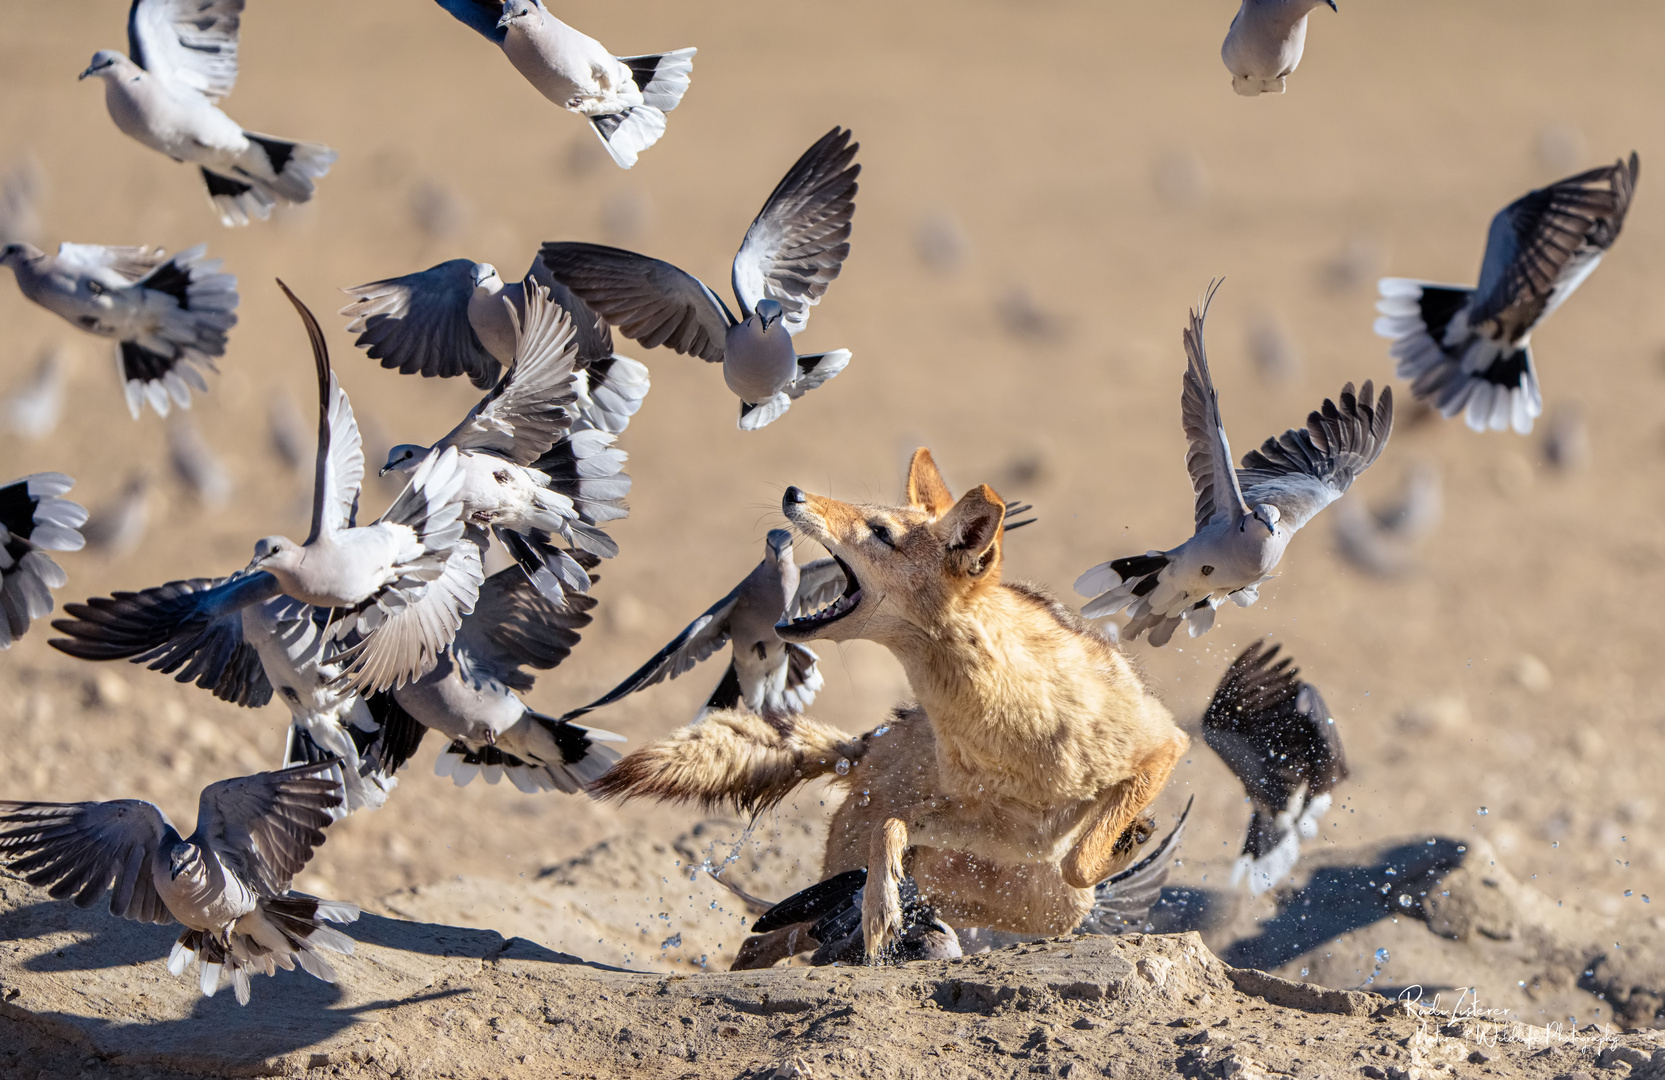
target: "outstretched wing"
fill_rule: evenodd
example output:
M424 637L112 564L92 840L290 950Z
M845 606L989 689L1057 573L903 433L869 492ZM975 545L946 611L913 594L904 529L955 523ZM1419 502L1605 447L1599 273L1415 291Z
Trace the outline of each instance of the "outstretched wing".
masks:
M306 544L311 545L324 533L343 530L354 526L364 467L361 438L348 398L331 370L326 342L318 322L307 308L280 279L278 284L298 312L307 331L314 356L319 389L320 412L311 528Z
M513 364L504 377L437 446L491 450L516 463L528 466L548 451L573 424L568 406L577 399L574 387L577 340L572 320L533 279L525 282L525 317L523 322L510 305L508 313L517 333Z
M728 642L730 635L730 617L738 601L744 582L691 623L669 643L617 686L595 701L565 714L560 719L570 720L615 702L635 692L691 670Z
M485 670L515 690L530 690L533 681L521 668L548 670L560 665L579 640L579 631L593 620L589 613L597 601L587 594L563 589L560 603L542 594L519 566L511 566L489 577L481 587L473 612L464 618L452 648L460 668Z
M1628 160L1584 172L1525 195L1494 216L1469 319L1470 326L1494 323L1498 340L1516 343L1585 279L1621 232L1639 174L1639 158L1634 152Z
M109 597L92 597L85 603L63 605L68 618L54 620L52 628L70 636L49 640L49 644L66 654L90 661L127 659L165 673L175 673L176 682L194 682L220 698L247 707L262 707L272 697L272 688L255 648L245 640L241 613L245 607L271 599L280 592L276 579L270 573L258 572L217 579L200 578L177 581L137 592L117 592Z
M712 362L723 360L727 329L737 321L724 304L704 283L671 264L618 248L575 242L545 242L539 255L552 277L572 290L620 332L648 347L662 346Z
M473 291L473 261L456 258L413 274L386 279L343 290L356 298L339 312L352 318L347 331L358 334L354 344L386 367L402 373L447 378L466 374L476 386L486 390L497 382L502 365L483 345L469 322L467 310Z
M1345 491L1379 457L1391 433L1393 410L1392 388L1384 388L1379 401L1373 399L1373 385L1368 379L1356 395L1352 382L1342 388L1339 407L1327 397L1320 410L1309 413L1306 429L1290 429L1279 437L1267 439L1258 450L1247 453L1236 476L1243 489L1242 498L1251 504L1273 504L1281 511L1280 525L1294 532Z
M238 36L244 0L133 0L128 23L130 59L169 86L188 86L214 101L231 93L238 74Z
M80 803L0 802L0 858L32 885L47 886L50 895L59 900L71 896L78 907L90 908L113 883L110 913L137 921L163 923L172 918L152 884L151 867L170 824L157 806L138 800Z
M1306 783L1309 797L1328 790L1348 775L1337 727L1315 688L1301 680L1291 657L1279 657L1279 646L1255 641L1239 655L1223 676L1202 719L1203 736L1243 784L1253 803L1269 816L1283 812L1298 787Z
M1204 330L1208 309L1221 281L1217 280L1210 285L1200 311L1193 309L1182 338L1188 361L1183 383L1182 402L1182 422L1188 445L1186 461L1195 494L1195 527L1199 529L1220 513L1239 518L1248 512L1232 463L1232 457L1205 351Z
M438 4L459 20L494 43L501 44L507 32L497 26L502 13L502 0L437 0Z
M211 850L251 888L263 896L278 896L288 891L293 876L307 863L316 847L324 842L324 829L332 820L331 810L343 804L342 782L334 772L342 762L333 756L324 761L217 782L204 789L200 797L197 825L191 841Z
M851 132L836 126L801 156L776 187L749 228L733 262L733 290L748 318L762 299L771 298L783 305L785 327L794 335L805 327L810 307L817 304L847 258L860 165L853 162L860 144L849 143Z

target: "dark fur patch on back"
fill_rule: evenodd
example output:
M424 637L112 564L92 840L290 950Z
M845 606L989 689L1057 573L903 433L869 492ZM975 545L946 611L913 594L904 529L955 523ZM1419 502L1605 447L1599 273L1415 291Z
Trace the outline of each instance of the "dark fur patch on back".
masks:
M1083 618L1073 609L1063 603L1043 587L1029 582L1002 582L1004 586L1031 602L1043 608L1067 631L1092 637L1102 641L1107 640L1092 624Z

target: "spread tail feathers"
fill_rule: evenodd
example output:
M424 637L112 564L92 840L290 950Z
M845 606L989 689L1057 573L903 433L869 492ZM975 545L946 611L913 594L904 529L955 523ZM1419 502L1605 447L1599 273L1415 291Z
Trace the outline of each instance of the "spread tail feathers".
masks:
M148 316L143 333L119 343L118 361L129 411L136 420L142 404L148 402L159 415L166 416L172 403L187 409L191 403L191 391L207 392L203 371L218 371L213 359L225 353L228 330L236 324L238 300L235 276L219 272L221 260L204 258L205 247L200 245L178 253L135 284Z
M762 717L741 710L710 711L701 720L625 757L590 788L599 798L653 798L661 801L694 802L710 810L726 804L753 815L774 805L801 784L835 771L839 760L853 761L864 755L868 741L802 716L790 719L779 728Z
M1120 558L1095 566L1080 576L1074 586L1078 594L1096 598L1082 607L1082 615L1088 618L1105 617L1126 608L1155 589L1161 571L1168 566L1168 558L1160 553L1152 552L1145 555Z
M643 97L644 103L663 112L672 111L678 106L690 83L692 60L698 49L687 48L661 54L617 58L631 69L633 78Z
M666 121L664 112L651 105L634 106L619 113L590 117L591 123L609 154L620 167L628 169L634 165L640 152L654 145L665 131Z
M1513 429L1527 435L1542 410L1541 392L1530 348L1482 336L1467 325L1467 312L1473 289L1400 278L1383 278L1379 283L1378 318L1373 327L1377 334L1393 341L1389 354L1397 360L1397 375L1411 380L1414 397L1435 406L1447 419L1463 412L1467 425L1476 431Z
M210 197L225 226L247 225L252 218L267 219L273 206L279 203L302 203L311 199L315 190L315 180L325 175L338 156L335 150L319 144L296 142L245 131L248 146L230 175L202 170Z
M619 760L619 753L598 743L624 741L624 736L527 711L521 720L497 736L495 744L474 746L457 739L441 754L435 765L436 774L450 777L457 786L466 786L477 774L493 785L506 776L519 790L528 793L556 790L571 794L583 791Z
M631 358L614 354L609 357L591 362L578 383L578 417L574 428L588 427L617 435L622 433L640 407L651 386L650 373L645 365Z

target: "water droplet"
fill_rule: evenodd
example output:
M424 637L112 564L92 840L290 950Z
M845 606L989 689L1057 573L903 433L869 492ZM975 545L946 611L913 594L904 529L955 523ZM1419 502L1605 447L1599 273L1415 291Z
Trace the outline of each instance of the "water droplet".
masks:
M1390 960L1390 952L1385 948L1378 948L1374 954L1375 963L1379 966L1384 965Z
M1624 897L1628 898L1633 895L1633 890L1628 889L1623 892Z
M1553 841L1551 847L1554 848L1559 848L1559 841Z
M1397 901L1402 908L1409 908L1412 903L1412 897L1407 894L1400 894Z
M1488 807L1482 806L1477 809L1477 815L1481 816L1485 816L1489 814Z
M1308 976L1309 972L1308 967L1303 966L1300 971L1300 975L1304 978Z
M887 725L881 725L872 732L872 737L881 737L887 734L891 729L890 725L886 724Z
M660 949L680 948L682 944L682 936L679 932L661 941Z
M841 776L847 775L851 766L851 762L845 758L840 758L835 766L835 772Z

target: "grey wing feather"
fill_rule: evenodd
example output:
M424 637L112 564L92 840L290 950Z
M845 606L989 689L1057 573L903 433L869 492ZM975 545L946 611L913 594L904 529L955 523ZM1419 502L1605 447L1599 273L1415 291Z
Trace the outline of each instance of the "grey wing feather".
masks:
M308 862L314 849L324 841L324 829L332 820L331 810L343 804L341 781L334 773L341 759L333 759L217 782L204 789L200 797L197 825L191 841L211 849L255 891L268 897L287 893L293 876Z
M46 886L54 898L72 897L77 907L90 908L113 883L110 909L113 915L145 922L168 922L172 918L152 884L151 865L171 824L156 806L140 800L74 803L0 802L0 858L33 885Z
M93 597L83 604L66 604L63 609L70 618L54 620L53 628L70 636L49 641L53 647L71 656L94 661L125 659L171 675L179 682L194 682L220 698L247 707L262 707L272 697L272 688L255 648L245 640L241 613L245 607L271 599L279 593L277 580L266 572L215 579L189 579L135 592L118 592L109 597Z
M1188 802L1175 826L1154 850L1133 865L1114 875L1094 888L1094 907L1083 924L1084 928L1101 933L1114 932L1119 927L1143 923L1149 911L1157 902L1173 864L1173 857L1181 841L1194 800L1194 795Z
M622 333L648 347L665 347L715 363L723 359L727 328L737 322L722 301L702 281L668 263L621 249L586 243L544 243L539 256L553 278L564 284Z
M169 85L190 87L213 101L230 94L237 78L240 19L245 0L134 0L129 15L128 30L130 55L133 61Z
M565 285L554 278L541 256L536 257L525 275L549 292L551 300L570 315L576 337L578 367L583 370L600 361L610 359L614 354L614 344L610 327L601 315Z
M359 621L364 638L342 654L343 681L362 694L402 686L432 670L461 627L466 614L472 610L483 581L481 554L483 542L467 538L457 541L446 556L440 573L433 580L408 579L390 587L364 608Z
M108 269L133 282L141 280L166 261L166 251L161 247L92 245L62 242L55 258L59 266L81 273L99 269Z
M687 672L706 659L728 642L730 635L729 619L739 599L743 584L723 598L692 622L668 644L617 686L595 701L565 714L561 719L568 720L615 702L635 692Z
M804 328L810 307L818 303L847 258L860 165L853 163L859 144L849 143L851 131L835 127L799 158L771 194L747 232L733 262L733 289L747 317L762 299L771 298L783 305L785 327L794 335Z
M525 316L523 321L510 305L508 313L517 335L513 363L501 381L470 411L469 416L438 443L437 448L489 449L516 463L527 466L547 452L571 426L571 413L566 407L576 400L574 386L577 343L572 320L566 311L552 302L549 293L530 279L525 284Z
M347 331L359 334L354 343L385 368L398 369L401 373L446 378L466 374L478 388L487 389L497 383L502 365L483 345L468 319L468 304L473 292L473 261L457 258L413 274L374 282L343 290L356 299L339 312L352 318Z
M485 579L473 612L462 621L453 648L459 663L485 669L515 690L529 690L533 681L520 668L548 670L560 665L580 639L579 631L593 620L589 613L597 601L587 594L563 589L563 599L558 603L542 593L519 566L511 566Z
M1620 234L1639 174L1639 157L1633 152L1628 161L1586 171L1525 195L1498 213L1492 223L1479 281L1469 313L1470 326L1495 322L1500 340L1518 341L1583 280Z
M1372 382L1367 380L1356 394L1352 383L1344 385L1338 405L1327 397L1320 409L1309 414L1306 429L1291 429L1245 455L1237 475L1245 500L1252 504L1269 503L1280 508L1280 524L1294 532L1341 495L1376 460L1388 442L1393 422L1392 388L1383 388L1379 401L1374 399Z
M833 558L823 558L801 566L798 590L787 615L794 618L818 610L837 597L846 588L847 582L843 571Z
M1199 529L1221 512L1238 517L1248 512L1232 466L1232 458L1205 350L1204 327L1209 306L1221 282L1211 283L1200 311L1193 309L1182 339L1188 362L1183 382L1182 403L1182 422L1188 445L1186 461L1195 494L1195 526Z

